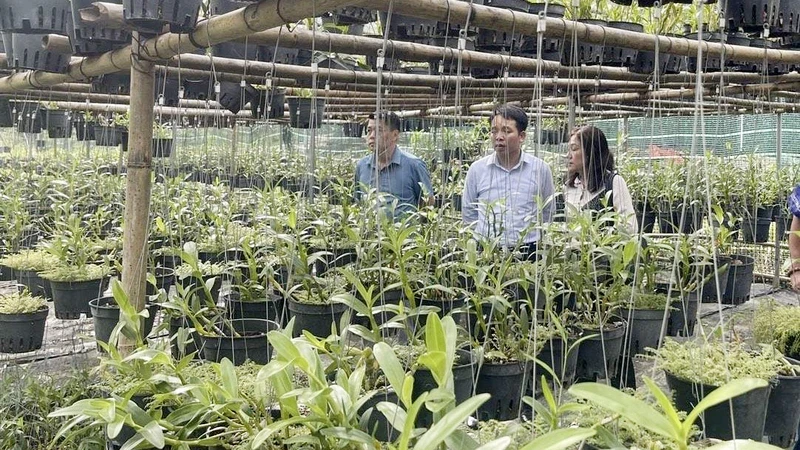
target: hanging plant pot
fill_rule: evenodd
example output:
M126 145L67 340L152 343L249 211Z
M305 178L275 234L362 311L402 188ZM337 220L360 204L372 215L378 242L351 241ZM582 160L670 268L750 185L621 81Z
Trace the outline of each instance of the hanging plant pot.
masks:
M200 100L206 100L212 98L213 92L213 86L210 81L210 78L188 79L184 78L183 82L184 94L184 98Z
M59 53L44 49L42 45L42 38L48 36L45 34L23 34L14 32L12 35L13 50L12 59L8 61L9 66L14 69L18 69L39 70L48 72L65 73L67 70L71 55L68 53Z
M72 16L74 23L74 36L80 43L92 45L101 44L109 45L112 49L121 44L127 44L130 37L130 31L117 28L105 28L100 25L85 22L81 20L79 10L92 6L93 0L70 0ZM73 44L76 54L84 54L95 51L95 48L78 48L78 44ZM121 4L121 1L115 1L113 0L108 3Z
M300 303L290 297L288 300L288 308L291 314L295 319L294 326L292 332L294 337L301 336L303 329L318 337L326 337L330 335L332 325L335 325L338 329L341 317L348 308L347 305L338 303L326 304L318 304Z
M103 297L92 299L89 304L94 325L94 333L96 342L98 342L97 349L100 352L104 352L99 342L108 343L114 329L120 321L120 309L114 298L110 296ZM149 335L152 330L155 318L158 311L158 305L149 303L146 306L150 317L140 320L140 328L143 338Z
M637 59L638 50L624 47L612 46L606 45L603 50L603 60L601 64L613 66L630 67L634 65ZM619 21L612 21L608 23L608 27L612 28L641 33L645 31L642 24Z
M121 127L111 126L95 125L94 128L95 142L97 146L117 146L122 144L123 140L123 135L127 130Z
M220 91L217 100L220 105L234 114L237 114L243 106L250 102L256 95L255 88L249 85L242 86L240 83L225 81L220 81Z
M153 138L152 143L152 157L157 158L165 158L170 157L173 149L173 138Z
M117 95L130 95L130 87L131 81L129 73L119 72L101 75L92 79L91 90L94 93L99 93Z
M484 363L479 369L476 385L476 393L491 393L491 398L477 409L478 419L482 421L491 420L510 420L518 418L523 391L522 386L525 369L525 365L519 362L497 363Z
M702 427L707 437L725 440L738 439L750 439L760 441L763 436L768 401L770 393L770 385L762 388L757 388L730 400L705 410L702 424L698 421L698 425ZM667 384L673 392L674 403L678 410L685 411L690 411L706 396L715 390L718 386L703 385L689 382L679 378L670 373L665 371ZM735 437L733 431L735 425Z
M205 337L203 351L205 360L220 362L223 358L227 358L236 366L241 365L250 360L257 364L265 365L271 360L272 350L267 338L268 331L280 330L280 326L276 323L268 320L258 319L235 319L220 327L224 331L222 335Z
M179 102L178 93L180 85L178 79L167 77L162 73L158 72L155 77L154 101L159 105L173 107L177 107Z
M0 127L14 127L14 118L12 112L12 106L9 100L5 98L0 98Z
M97 124L93 122L86 122L82 119L72 121L75 127L76 135L76 139L79 141L86 141L95 140L95 128Z
M288 100L290 120L290 125L295 128L318 128L324 117L324 113L325 103L323 99L304 98L294 97L289 97Z
M34 271L24 270L16 270L16 280L20 289L27 289L33 296L42 297L48 300L52 300L53 296L52 295L51 282L40 277L38 273Z
M726 29L731 30L741 29L746 32L759 32L764 30L764 24L768 25L771 37L790 34L792 29L797 30L797 9L790 6L794 6L793 2L776 0L729 0L724 10L726 25Z
M275 47L273 44L268 46L260 46L258 50L259 54L257 59L260 61L280 63L280 64L301 65L301 59L299 50L295 48L291 48Z
M34 312L18 314L0 314L0 352L5 353L22 353L41 349L45 330L46 321L49 311L49 307L45 306L41 309Z
M342 25L365 24L377 21L377 16L376 12L370 9L361 7L346 6L335 10L331 14L333 21L338 25Z
M543 37L542 43L541 56L543 60L554 61L561 61L563 56L564 40L551 37ZM529 13L551 18L563 18L567 9L563 5L540 3L534 3L529 5ZM536 58L538 51L538 43L537 36L527 36L523 35L519 47L516 51L512 50L513 55L521 56L531 58Z
M363 138L364 134L365 125L361 122L348 122L343 124L343 133L345 137L350 137Z
M745 61L728 58L724 61L726 70L745 72L750 72L758 69L752 63ZM719 55L706 54L704 63L701 68L703 71L710 72L720 71L722 67L722 62ZM737 33L729 33L725 35L726 44L735 45L750 46L750 38L745 35ZM709 32L703 32L703 40L709 42L722 42L723 34L719 32L707 33ZM687 57L687 70L692 73L697 71L697 57ZM686 39L697 40L697 33L686 34Z
M108 278L75 282L50 281L52 290L55 314L56 319L69 320L79 319L82 313L91 318L91 309L88 303L93 299L99 298L106 289L108 284Z
M750 292L753 281L754 263L754 258L744 255L730 255L731 260L728 272L725 294L722 297L722 304L732 304L737 305L745 302L750 299Z
M71 13L69 0L35 0L31 1L17 0L0 0L0 7L1 12L0 17L0 30L31 34L32 33L47 34L52 33L66 35L71 24Z
M283 118L285 111L285 92L280 89L274 89L270 90L254 88L255 94L250 100L251 112L254 118L269 118L267 119Z
M769 398L764 433L768 438L770 444L782 448L790 448L798 442L798 432L800 425L800 382L800 376L788 376L779 374L777 378L777 385L773 386ZM800 361L786 359L794 365L800 365Z
M574 47L576 46L571 39L564 41L564 50L562 60L562 64L568 66L585 64L588 65L597 65L603 63L604 47L602 43L577 42L577 49ZM602 20L586 19L580 19L578 22L590 25L607 26L607 22Z
M439 31L439 21L432 19L424 19L401 15L393 13L389 25L389 39L409 39L435 37L440 36ZM381 11L379 15L381 23L385 26L387 22L387 13Z
M49 138L66 138L71 137L72 131L72 127L70 113L69 111L57 110L47 110L45 117L48 134Z
M38 103L18 102L15 105L17 112L17 131L21 133L41 133L43 120L42 119L43 113Z
M165 26L169 26L170 31L174 33L190 32L195 29L199 11L202 2L198 0L123 0L123 14L125 23L141 32L159 34Z
M584 341L579 345L576 377L581 380L595 381L600 378L613 379L617 374L621 351L627 323L621 320L610 323L602 330L592 329L583 330L585 335L594 334L597 335Z

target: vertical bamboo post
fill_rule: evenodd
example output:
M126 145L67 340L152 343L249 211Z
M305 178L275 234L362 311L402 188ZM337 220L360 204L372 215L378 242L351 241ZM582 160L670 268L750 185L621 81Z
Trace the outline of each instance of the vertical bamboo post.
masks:
M142 37L135 31L132 35L131 68L131 94L129 111L130 115L126 189L123 238L122 286L130 301L138 312L145 308L146 258L148 225L150 208L153 123L154 73L154 64L138 56ZM135 343L124 337L120 338L119 349L123 355L130 353L134 348Z

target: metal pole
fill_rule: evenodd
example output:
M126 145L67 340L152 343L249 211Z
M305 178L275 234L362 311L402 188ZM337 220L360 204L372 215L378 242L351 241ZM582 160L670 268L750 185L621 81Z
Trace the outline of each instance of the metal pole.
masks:
M151 190L152 143L153 131L154 63L139 57L141 35L137 32L132 33L130 116L126 186L123 239L122 286L132 305L138 312L145 308L145 295L147 243ZM119 351L124 355L134 350L135 342L121 335L119 343Z

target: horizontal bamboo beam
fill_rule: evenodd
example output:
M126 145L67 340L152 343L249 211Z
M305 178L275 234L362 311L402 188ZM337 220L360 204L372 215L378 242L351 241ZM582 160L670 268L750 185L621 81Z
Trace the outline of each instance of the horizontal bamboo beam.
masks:
M289 22L293 22L346 5L360 5L364 0L323 0L284 2L277 0L264 0L257 3L251 3L244 7L199 23L192 33L167 33L133 44L141 47L140 51L141 55L148 55L154 60L164 60L179 54L191 52L198 48L205 48L217 43L233 40ZM131 64L131 44L120 49L97 56L84 58L78 62L70 64L67 73L62 74L37 71L28 71L0 78L0 93L26 89L38 89L60 83L81 80L111 72L130 70Z
M739 46L636 32L589 24L558 18L546 17L543 35L563 39L574 38L581 42L619 46L638 50L655 51L657 45L661 53L688 56L697 56L698 46L702 48L703 54L721 56L724 50L726 59L759 62L765 59L775 62L800 63L800 52L796 51ZM370 7L384 11L388 11L391 5L394 14L423 18L464 25L469 21L470 26L503 31L514 31L525 35L536 36L539 25L538 15L524 13L481 5L471 2L464 2L448 0L376 0Z

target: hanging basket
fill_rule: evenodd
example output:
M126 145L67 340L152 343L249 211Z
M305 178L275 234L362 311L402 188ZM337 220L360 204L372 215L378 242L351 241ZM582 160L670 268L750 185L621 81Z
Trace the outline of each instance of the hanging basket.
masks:
M265 119L264 118L274 119L277 118L283 118L285 111L285 94L283 90L277 89L267 90L254 88L255 94L250 101L251 110L253 117Z
M603 59L602 63L605 65L627 67L633 66L636 61L638 50L630 48L617 46L606 45L603 50ZM618 29L629 31L642 33L644 29L643 25L636 23L617 21L608 22L608 27Z
M232 113L237 114L246 104L250 102L252 98L256 96L255 88L249 85L242 87L240 83L224 81L220 82L220 91L217 99L220 105Z
M31 1L21 0L0 0L0 30L24 33L33 33L46 34L50 33L67 35L71 20L71 12L69 0L35 0Z
M724 13L727 30L735 31L740 29L746 32L761 32L766 24L770 31L772 37L798 34L798 15L800 11L799 5L795 2L787 0L728 0Z
M377 16L376 12L367 8L360 7L346 6L332 11L330 15L333 21L338 25L344 25L365 24L373 22L377 20Z
M117 146L123 143L123 134L127 129L120 127L112 126L94 125L94 129L95 141L97 146Z
M125 23L141 32L159 34L167 25L172 33L181 33L190 32L195 29L202 0L123 0L123 14Z
M87 23L81 20L79 10L92 6L93 0L71 0L71 10L74 23L74 37L80 41L95 44L104 43L112 46L115 44L127 44L130 38L130 32L126 30L115 28L104 28L95 24ZM121 4L121 0L111 0L107 3Z
M583 42L577 41L577 49L575 43L570 39L564 41L564 50L562 60L562 64L567 66L584 64L589 65L598 65L603 63L604 51L604 45L600 43ZM607 26L607 22L602 20L586 19L582 19L577 21L588 25Z
M12 111L12 106L9 100L4 98L0 98L0 126L5 128L9 127L13 127L14 123Z
M59 53L45 50L42 45L42 39L48 34L23 34L14 32L12 35L12 42L13 54L12 58L9 62L9 66L15 69L39 70L49 72L62 73L66 72L70 61L71 54Z
M561 61L563 50L563 40L550 37L543 37L541 55L542 59L550 61ZM561 5L541 3L530 4L529 13L552 18L563 18L566 11L565 7ZM519 47L516 52L511 51L513 55L535 58L538 56L538 43L537 36L523 36Z
M364 132L365 128L364 123L360 122L348 122L343 124L342 123L343 133L345 137L350 137L361 138L364 136Z
M316 99L316 105L313 104L313 98L308 98L290 97L288 100L290 119L290 125L295 128L318 128L324 117L324 113L325 103L323 99Z
M15 105L17 112L17 131L21 133L41 133L43 120L42 119L43 113L38 103L18 102Z
M46 126L49 138L69 138L72 134L72 125L70 113L69 111L59 110L47 110L45 116Z

